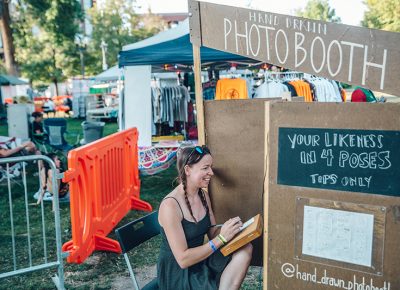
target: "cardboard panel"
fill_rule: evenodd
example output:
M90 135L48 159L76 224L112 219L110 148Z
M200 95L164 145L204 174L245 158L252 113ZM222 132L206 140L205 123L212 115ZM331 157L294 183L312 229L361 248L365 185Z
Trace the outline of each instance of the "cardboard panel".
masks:
M316 128L328 131L332 129L361 130L367 133L371 131L400 131L400 104L355 104L289 103L275 102L266 104L266 122L267 174L268 178L265 182L265 214L264 249L266 253L264 260L264 289L295 289L299 290L312 289L400 289L400 248L398 244L400 237L400 197L384 195L373 192L368 193L349 191L345 188L338 190L323 188L311 188L292 185L278 184L279 128ZM387 185L399 183L399 179L395 176L387 176ZM344 252L350 250L347 256L337 250L341 247ZM396 145L400 145L398 139L394 138ZM297 162L295 155L290 162ZM356 175L360 173L355 169L353 173ZM363 250L357 254L357 248ZM299 170L293 165L293 170ZM399 168L394 168L393 173Z
M262 212L263 198L264 168L264 99L252 99L250 100L235 100L205 101L205 118L206 144L210 148L213 158L213 169L215 174L210 185L210 194L217 222L222 223L231 217L238 216L244 221ZM253 264L262 265L262 239L260 238L253 242L254 247Z

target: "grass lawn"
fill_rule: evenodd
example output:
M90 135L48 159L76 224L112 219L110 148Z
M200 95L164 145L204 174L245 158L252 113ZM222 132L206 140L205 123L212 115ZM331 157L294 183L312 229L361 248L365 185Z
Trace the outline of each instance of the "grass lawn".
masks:
M67 289L133 289L124 259L120 255L108 252L96 252L83 263L79 265L65 263L65 284ZM174 188L173 181L176 176L176 170L174 166L154 176L141 176L141 198L152 205L153 209L157 209L161 199ZM16 236L17 254L18 265L28 265L28 247L26 235L26 222L23 187L15 183L12 188L14 220ZM32 176L36 169L34 165L29 165L27 171L27 178L30 219L32 257L33 261L40 259L40 255L43 251L40 212L40 206L36 205L35 201L32 196L38 187L38 177ZM12 254L11 245L9 207L7 183L1 182L0 190L0 272L4 272L5 265L12 265ZM53 269L38 271L30 274L26 274L0 280L0 289L55 289L50 277L57 272ZM157 260L160 241L159 235L130 252L130 258L135 271L139 273L139 278L146 276L146 272L154 272L154 266ZM60 203L60 210L62 243L68 242L71 238L71 231L69 203ZM47 229L47 246L51 257L55 253L50 249L55 246L54 235L50 234L54 231L53 218L50 202L44 203L45 218L50 222ZM260 278L261 269L257 267L252 267L241 289L262 289ZM75 134L82 134L81 119L68 119L68 131ZM130 211L119 224L119 226L146 214L146 212ZM104 136L117 132L117 123L107 123L104 129ZM7 136L7 129L6 125L0 125L0 135ZM69 143L75 143L77 135L68 137ZM108 237L115 239L114 231ZM6 267L6 271L12 270Z

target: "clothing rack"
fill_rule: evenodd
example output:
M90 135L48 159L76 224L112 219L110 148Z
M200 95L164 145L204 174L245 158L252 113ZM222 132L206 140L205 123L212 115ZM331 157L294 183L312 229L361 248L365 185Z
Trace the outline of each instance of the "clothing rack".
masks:
M264 74L264 78L265 80L270 79L274 79L278 80L279 79L288 78L292 79L295 78L300 79L304 78L304 73L295 71L283 72L277 72L265 71Z

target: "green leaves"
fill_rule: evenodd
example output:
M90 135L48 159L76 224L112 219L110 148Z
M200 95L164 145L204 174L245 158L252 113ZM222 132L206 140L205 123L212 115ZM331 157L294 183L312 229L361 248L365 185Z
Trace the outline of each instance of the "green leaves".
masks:
M341 21L340 17L336 16L336 11L330 7L328 0L309 0L306 6L303 10L301 9L296 10L296 15L298 16L316 20L320 20L323 21L340 23Z
M364 15L364 19L362 21L362 26L372 28L380 29L397 32L400 32L400 0L366 0L365 3L367 5L368 9Z
M116 64L118 60L118 54L124 45L136 42L149 37L158 32L163 26L163 22L160 17L150 13L146 15L138 15L135 11L134 1L130 0L105 0L102 6L90 8L88 12L88 16L93 27L91 38L87 48L88 55L87 70L89 74L96 74L102 72L102 52L100 47L102 40L107 44L106 59L108 66L110 67Z
M58 82L80 74L82 69L81 56L85 70L85 75L96 75L102 71L102 51L100 47L102 40L107 44L106 59L109 67L117 62L118 54L124 45L144 39L156 33L165 26L163 21L157 16L150 13L142 16L135 13L135 0L106 0L99 2L99 6L88 9L85 18L80 5L80 1L74 0L19 0L16 6L16 11L13 15L13 33L16 50L16 58L23 76L29 78L34 84L43 83ZM81 28L85 19L85 26L90 22L92 29L90 35L85 35Z

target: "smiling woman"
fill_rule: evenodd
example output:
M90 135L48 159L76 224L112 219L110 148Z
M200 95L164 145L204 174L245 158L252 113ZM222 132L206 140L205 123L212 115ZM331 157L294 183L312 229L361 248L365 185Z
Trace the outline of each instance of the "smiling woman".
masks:
M158 284L160 289L180 289L184 290L197 289L239 289L247 272L252 254L252 245L248 244L230 256L224 257L218 249L224 245L232 239L240 230L242 223L239 217L231 218L220 227L210 227L216 224L208 193L205 189L209 184L211 178L214 174L212 168L213 159L209 150L206 146L198 146L194 147L185 147L178 150L177 159L178 177L180 184L164 198L160 205L159 212L159 222L161 226L162 243L157 268ZM204 243L204 234L208 235L208 243Z

